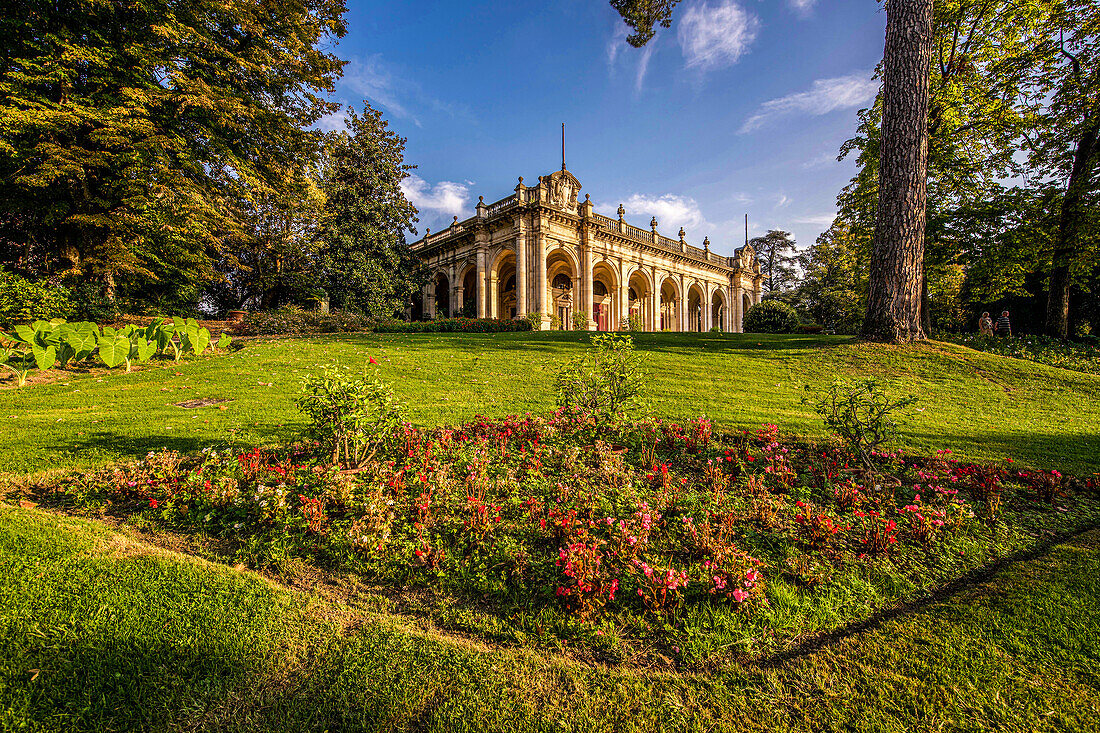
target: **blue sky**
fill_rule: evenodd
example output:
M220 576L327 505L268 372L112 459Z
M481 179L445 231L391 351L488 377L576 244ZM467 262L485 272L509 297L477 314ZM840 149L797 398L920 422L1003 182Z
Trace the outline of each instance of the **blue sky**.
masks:
M349 31L336 50L349 63L333 98L354 105L368 98L407 141L406 160L418 166L405 191L421 212L420 232L471 214L479 194L489 203L510 194L521 174L529 185L560 167L560 122L567 124L567 162L600 212L610 214L623 202L630 222L645 227L656 214L662 234L674 237L681 225L694 245L709 235L714 251L727 254L743 242L743 216L749 213L750 237L775 227L793 232L801 248L810 245L835 214L835 195L854 173L852 161L836 162L839 145L854 132L857 110L870 104L877 88L871 74L882 53L886 14L874 0L682 0L673 24L641 50L626 45L627 28L604 0L549 0L545 2L376 2L349 0ZM331 117L321 123L330 128L342 123Z

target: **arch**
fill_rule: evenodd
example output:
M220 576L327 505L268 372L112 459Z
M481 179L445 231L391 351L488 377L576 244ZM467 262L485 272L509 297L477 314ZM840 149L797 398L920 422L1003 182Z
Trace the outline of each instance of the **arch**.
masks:
M655 330L653 300L653 286L651 276L643 268L636 268L627 276L627 285L628 289L627 298L628 317L633 321L631 328L640 326L642 330Z
M593 267L592 276L592 302L590 306L590 319L596 323L597 331L616 331L621 318L620 309L620 301L619 278L617 270L614 266L606 261L602 261Z
M747 313L753 304L752 300L748 292L742 293L742 308L741 312L742 316L741 331L744 332L744 320Z
M681 293L679 284L673 277L669 276L664 278L661 285L660 296L659 330L681 331Z
M442 270L435 273L433 279L432 292L434 301L432 316L450 317L451 313L450 283L446 273Z
M459 285L456 294L455 307L456 315L471 317L476 317L477 313L477 266L471 263L459 270L461 274L456 277L456 281Z
M517 272L515 251L507 248L502 248L493 261L489 269L489 311L487 315L491 317L507 319L514 318L516 314L516 276Z
M564 330L571 329L576 297L579 292L579 264L571 251L561 245L548 252L546 260L546 283L548 290L544 302L549 304L549 311L546 315L551 318L552 325Z
M702 288L699 283L694 283L688 288L687 297L687 327L685 330L696 332L704 332L705 318L704 308L706 303L706 299Z
M713 291L710 299L711 317L711 325L724 332L730 330L728 307L724 290L722 287L716 287Z

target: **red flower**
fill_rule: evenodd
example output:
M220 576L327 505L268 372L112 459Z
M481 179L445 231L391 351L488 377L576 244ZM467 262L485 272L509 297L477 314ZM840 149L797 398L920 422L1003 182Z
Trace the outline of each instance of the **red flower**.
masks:
M158 507L158 503L156 499L150 499L149 504L150 508L156 508Z
M368 363L371 364L376 364L378 363L377 360L372 357L370 357Z

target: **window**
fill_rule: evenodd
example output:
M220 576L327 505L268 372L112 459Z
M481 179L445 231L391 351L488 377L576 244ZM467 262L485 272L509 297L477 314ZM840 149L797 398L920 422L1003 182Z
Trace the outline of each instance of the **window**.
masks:
M552 285L553 289L558 289L567 290L572 288L572 280L566 273L559 273L553 278Z
M606 286L602 282L597 280L593 285L593 292L595 296L600 297L606 296L608 293Z

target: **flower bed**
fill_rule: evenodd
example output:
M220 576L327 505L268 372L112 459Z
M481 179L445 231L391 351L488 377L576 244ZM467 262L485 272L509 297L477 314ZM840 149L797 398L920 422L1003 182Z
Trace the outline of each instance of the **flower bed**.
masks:
M882 474L855 469L840 448L787 441L771 424L751 433L716 437L706 419L680 424L644 419L599 434L591 420L559 414L549 418L523 416L424 431L405 424L392 451L351 472L313 460L309 447L236 453L208 450L193 458L157 451L140 462L73 477L41 494L72 509L129 515L151 526L215 538L226 560L279 568L297 557L384 588L390 608L430 616L438 625L505 642L568 648L587 658L707 668L776 650L794 638L861 618L1057 532L1096 523L1100 516L1096 477L1084 481L1054 473L960 463L945 452L926 458L878 453Z
M1050 366L1091 373L1100 373L1100 347L1087 344L1059 340L1044 336L1027 335L1007 338L984 336L975 333L945 337L949 341L978 350L1003 356L1030 360Z

